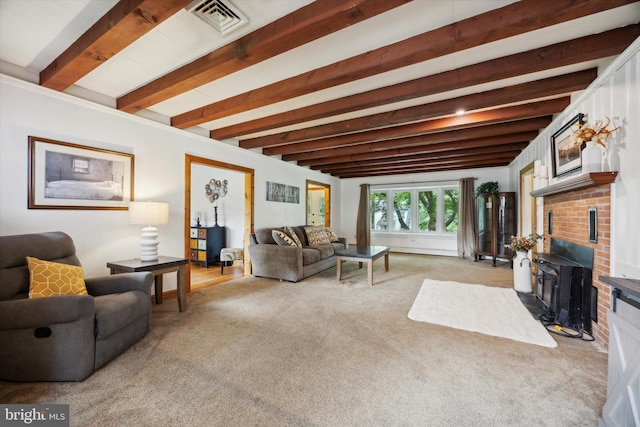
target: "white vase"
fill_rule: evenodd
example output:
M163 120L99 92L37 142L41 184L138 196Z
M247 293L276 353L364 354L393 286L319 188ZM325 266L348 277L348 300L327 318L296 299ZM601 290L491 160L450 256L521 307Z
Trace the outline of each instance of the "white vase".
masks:
M582 173L586 174L587 173L598 172L602 172L602 159L603 161L602 151L593 141L587 141L586 145L581 154L582 158Z
M514 283L514 289L519 292L526 293L532 293L532 284L531 261L528 257L528 251L516 251L516 255L513 261Z

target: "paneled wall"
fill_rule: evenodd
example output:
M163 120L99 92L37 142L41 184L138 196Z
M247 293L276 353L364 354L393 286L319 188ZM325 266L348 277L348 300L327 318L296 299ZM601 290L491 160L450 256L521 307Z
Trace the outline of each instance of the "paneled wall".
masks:
M591 86L572 101L571 105L551 123L510 166L510 178L513 184L518 182L520 170L536 160L541 160L551 173L550 161L551 157L550 142L551 135L563 126L567 121L578 113L586 114L589 123L608 117L613 118L620 128L609 141L608 158L606 164L607 170L618 170L618 176L611 188L611 249L610 253L611 275L640 279L640 223L637 219L640 212L640 131L640 39L638 39L605 69L599 71L599 76ZM539 223L538 233L544 233L541 221L543 216L541 199L537 204ZM550 184L571 176L551 179Z

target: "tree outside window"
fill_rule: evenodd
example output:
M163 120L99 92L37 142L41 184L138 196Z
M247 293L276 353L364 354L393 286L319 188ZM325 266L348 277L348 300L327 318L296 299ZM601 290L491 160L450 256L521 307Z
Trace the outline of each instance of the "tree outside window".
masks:
M393 231L407 231L411 230L411 209L412 205L411 198L411 192L407 191L401 192L394 192L393 195L394 202L393 207L394 210L393 215Z
M419 202L418 209L419 220L418 227L418 231L436 231L437 219L437 191L418 191L418 198Z
M391 189L387 190L375 189L370 194L370 225L372 231L387 232L458 233L458 220L459 192L457 188L447 187L433 187L431 188L419 188L396 190ZM393 200L393 204L388 203L388 200Z
M379 231L383 230L387 230L387 194L384 192L375 192L370 194L370 212L371 218L370 224L371 230Z

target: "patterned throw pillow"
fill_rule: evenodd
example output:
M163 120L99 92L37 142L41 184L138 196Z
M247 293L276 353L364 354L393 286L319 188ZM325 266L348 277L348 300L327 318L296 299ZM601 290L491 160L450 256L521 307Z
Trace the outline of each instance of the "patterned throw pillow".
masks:
M337 235L334 230L330 227L326 227L326 232L329 238L330 242L339 242L339 239Z
M272 230L272 235L274 239L278 245L289 246L294 246L294 247L298 246L295 241L288 236L288 235L281 231L277 230Z
M30 276L30 285L29 298L37 298L68 295L88 295L83 277L83 267L42 260L31 257L26 257Z
M316 246L322 244L329 244L330 242L329 238L326 231L325 227L321 226L316 226L312 227L305 227L304 229L310 246Z
M297 246L302 247L303 245L294 229L290 226L287 226L286 228L288 232L291 237L296 243Z

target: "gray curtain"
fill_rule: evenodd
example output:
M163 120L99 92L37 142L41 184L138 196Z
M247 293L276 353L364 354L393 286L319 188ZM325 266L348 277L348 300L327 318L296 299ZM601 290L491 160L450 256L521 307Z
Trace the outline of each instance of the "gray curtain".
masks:
M476 245L476 230L474 188L474 178L461 178L459 188L459 215L457 239L458 253L459 258L475 259Z
M359 246L370 246L370 241L369 210L370 206L369 199L369 184L360 184L360 198L358 210L356 230L356 244Z

